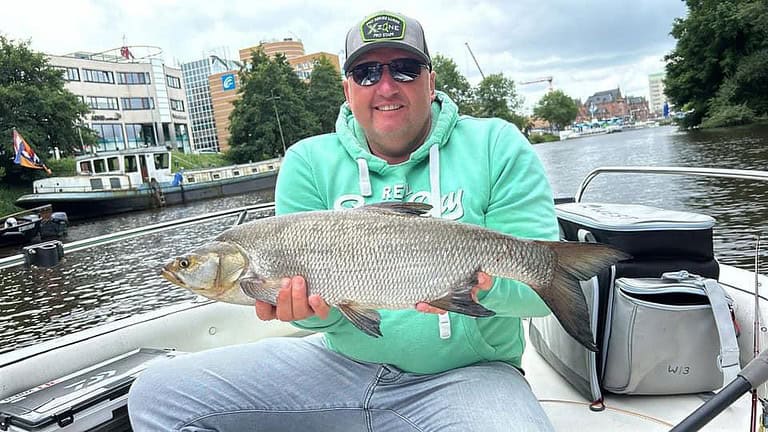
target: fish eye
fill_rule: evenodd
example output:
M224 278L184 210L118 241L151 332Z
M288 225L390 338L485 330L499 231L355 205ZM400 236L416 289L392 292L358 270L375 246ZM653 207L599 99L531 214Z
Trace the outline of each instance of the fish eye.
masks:
M180 267L184 269L188 268L190 263L189 264L189 260L186 258L183 258L179 259L179 267Z

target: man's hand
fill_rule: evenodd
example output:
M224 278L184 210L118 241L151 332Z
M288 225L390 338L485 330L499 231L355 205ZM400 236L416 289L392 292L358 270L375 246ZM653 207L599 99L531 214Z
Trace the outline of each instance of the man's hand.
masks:
M330 308L319 295L313 295L307 296L307 291L306 282L302 276L295 276L291 278L284 278L281 283L281 287L278 294L277 299L276 306L260 301L256 301L255 308L257 316L262 320L270 320L277 319L281 321L292 321L305 319L313 316L317 316L322 319L327 319Z
M471 291L471 296L474 301L477 302L477 292L480 290L489 290L493 284L493 278L485 272L477 272L478 284L473 287ZM429 303L421 302L416 304L416 309L421 312L440 314L445 313L446 311L428 304Z

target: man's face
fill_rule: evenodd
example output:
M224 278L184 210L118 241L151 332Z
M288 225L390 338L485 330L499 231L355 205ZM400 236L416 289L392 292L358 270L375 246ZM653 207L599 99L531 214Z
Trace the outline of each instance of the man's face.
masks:
M388 66L384 66L380 81L370 86L360 86L350 77L344 80L343 85L346 98L357 121L365 132L371 152L391 163L397 163L407 160L411 152L423 143L431 128L431 103L435 97L435 73L425 68L421 68L421 74L411 82L398 82L393 79ZM405 50L389 48L381 48L365 54L358 59L352 67L368 62L388 63L394 59L417 58Z

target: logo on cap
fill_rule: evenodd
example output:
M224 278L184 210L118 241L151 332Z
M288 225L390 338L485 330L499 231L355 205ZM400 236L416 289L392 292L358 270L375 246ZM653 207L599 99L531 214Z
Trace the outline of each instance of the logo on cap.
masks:
M404 39L405 33L405 22L402 18L392 15L377 15L362 23L361 28L362 42L370 42L384 40L400 40Z

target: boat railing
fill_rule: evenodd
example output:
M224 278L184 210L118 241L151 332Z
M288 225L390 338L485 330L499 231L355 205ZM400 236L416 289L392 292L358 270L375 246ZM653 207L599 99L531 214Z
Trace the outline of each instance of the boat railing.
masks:
M228 217L237 216L233 226L243 224L251 212L274 211L274 202L268 202L226 210L188 217L135 228L63 244L63 251L65 255L71 253L91 248L146 235L153 234L173 229ZM25 253L0 258L0 270L17 266L25 263ZM34 244L26 248L35 248Z
M574 197L574 202L581 202L586 189L595 177L602 174L650 174L673 175L725 178L764 181L768 181L768 171L715 168L678 167L668 166L607 166L597 168L593 170L585 177L578 189Z

